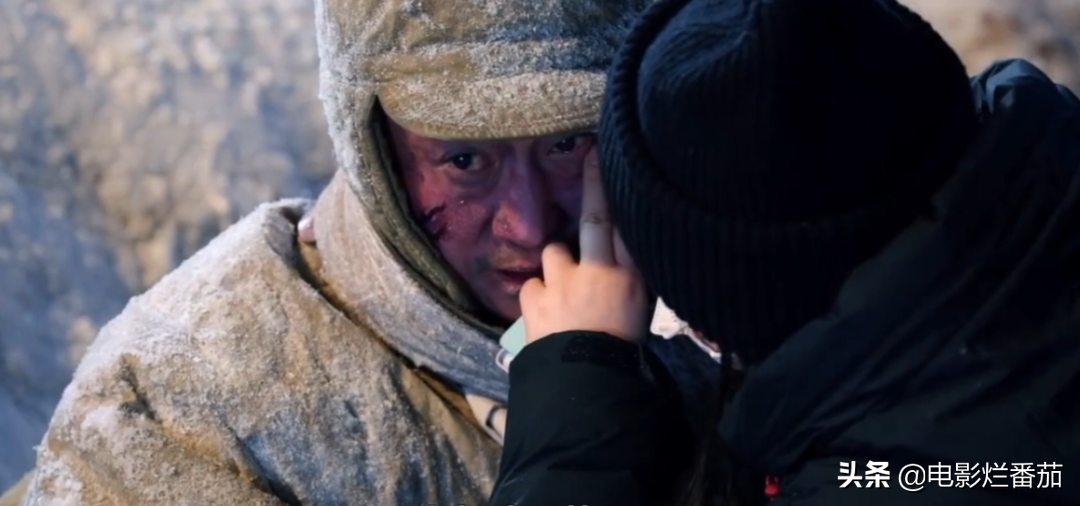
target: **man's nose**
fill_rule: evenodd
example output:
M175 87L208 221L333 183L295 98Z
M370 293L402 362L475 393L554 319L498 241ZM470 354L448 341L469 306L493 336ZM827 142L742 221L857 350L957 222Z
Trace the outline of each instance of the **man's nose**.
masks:
M558 228L558 213L550 189L539 168L531 166L515 171L513 179L509 182L498 211L493 221L494 235L499 238L513 243L522 248L542 248Z

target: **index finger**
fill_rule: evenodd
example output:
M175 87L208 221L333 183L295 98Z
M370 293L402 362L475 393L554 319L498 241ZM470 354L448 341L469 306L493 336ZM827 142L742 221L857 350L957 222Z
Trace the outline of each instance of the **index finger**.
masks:
M610 219L600 173L597 150L594 146L586 156L584 167L583 184L582 210L579 235L581 258L582 264L588 261L606 264L613 264L613 248L612 237L613 229Z

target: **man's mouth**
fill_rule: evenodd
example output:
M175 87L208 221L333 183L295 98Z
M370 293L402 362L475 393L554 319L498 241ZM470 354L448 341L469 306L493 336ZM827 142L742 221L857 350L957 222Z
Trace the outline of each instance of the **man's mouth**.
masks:
M506 284L514 288L518 288L530 279L542 277L542 268L538 266L536 267L528 267L505 269L498 269L496 272L498 277Z

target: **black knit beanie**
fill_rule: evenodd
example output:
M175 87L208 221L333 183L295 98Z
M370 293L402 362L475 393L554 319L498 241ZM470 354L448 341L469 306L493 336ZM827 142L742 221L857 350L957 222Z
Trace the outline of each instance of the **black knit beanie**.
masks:
M720 342L725 352L735 352L747 366L760 362L796 330L829 311L842 283L859 264L872 257L928 207L933 194L952 173L979 124L968 78L959 57L925 21L893 0L663 0L651 6L633 29L613 65L600 131L603 175L614 220L651 289L692 326Z

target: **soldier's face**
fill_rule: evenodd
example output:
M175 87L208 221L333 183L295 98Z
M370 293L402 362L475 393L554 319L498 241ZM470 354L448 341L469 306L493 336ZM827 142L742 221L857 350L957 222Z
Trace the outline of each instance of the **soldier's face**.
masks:
M550 242L575 242L581 210L582 174L585 155L596 140L592 133L575 133L532 138L478 141L439 140L417 135L391 122L391 138L414 218L421 224L447 261L488 309L509 321L521 316L518 293L528 279L541 276L541 252Z

